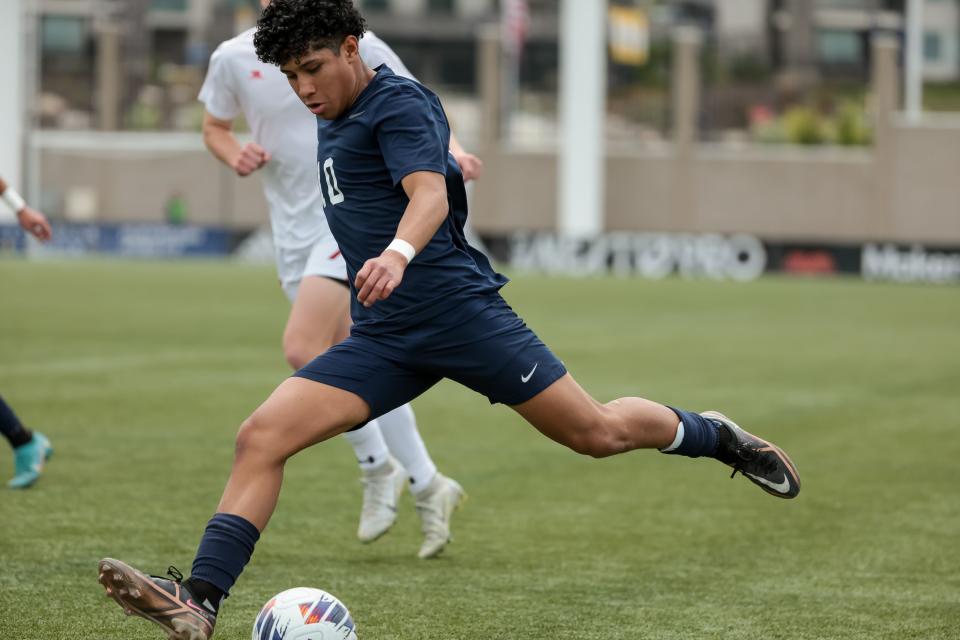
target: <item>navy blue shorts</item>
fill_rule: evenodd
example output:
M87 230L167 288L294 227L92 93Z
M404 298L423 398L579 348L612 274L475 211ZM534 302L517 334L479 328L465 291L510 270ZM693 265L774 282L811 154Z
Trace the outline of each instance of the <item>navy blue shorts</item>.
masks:
M444 378L449 378L487 397L491 403L518 405L531 399L567 373L565 366L518 316L499 294L467 300L456 312L456 319L444 316L401 333L372 335L355 330L351 336L312 361L293 375L349 391L361 397L368 405L373 419L411 401Z

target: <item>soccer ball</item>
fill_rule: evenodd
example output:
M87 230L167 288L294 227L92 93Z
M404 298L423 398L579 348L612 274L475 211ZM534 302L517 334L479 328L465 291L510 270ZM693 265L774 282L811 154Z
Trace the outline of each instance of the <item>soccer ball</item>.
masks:
M284 591L271 598L263 607L257 617L252 630L252 640L357 640L355 625L349 612L344 604L334 596L319 589L300 587Z

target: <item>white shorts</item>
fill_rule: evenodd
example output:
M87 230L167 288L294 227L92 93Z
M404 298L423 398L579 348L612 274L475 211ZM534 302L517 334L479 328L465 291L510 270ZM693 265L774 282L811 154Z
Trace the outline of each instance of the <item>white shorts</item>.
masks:
M276 249L275 253L277 268L281 286L291 303L295 300L297 291L300 283L304 277L313 276L320 276L342 281L347 281L346 265L332 234L326 234L313 245L298 249Z

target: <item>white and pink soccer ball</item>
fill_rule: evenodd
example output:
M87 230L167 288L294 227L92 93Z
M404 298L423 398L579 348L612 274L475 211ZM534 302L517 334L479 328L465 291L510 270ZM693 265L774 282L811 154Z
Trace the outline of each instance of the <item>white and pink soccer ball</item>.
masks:
M344 604L334 596L319 589L300 587L284 591L271 598L263 607L257 617L252 630L252 640L357 640L355 626L352 617Z

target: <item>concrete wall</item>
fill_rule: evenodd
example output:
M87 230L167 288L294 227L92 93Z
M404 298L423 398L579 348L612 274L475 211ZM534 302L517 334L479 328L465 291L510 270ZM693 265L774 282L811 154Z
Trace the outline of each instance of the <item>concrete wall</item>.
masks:
M927 115L914 124L899 116L900 98L897 39L879 34L873 41L872 97L875 145L868 149L742 145L725 147L698 143L697 127L699 74L699 40L677 32L673 79L673 143L660 148L612 151L607 153L605 231L748 232L770 240L851 242L886 241L960 245L960 114L948 116ZM555 152L524 153L511 149L497 141L498 124L487 113L483 127L486 143L482 152L490 174L475 189L473 224L481 232L500 234L516 230L557 230L557 157ZM494 73L487 73L481 90L488 96L495 94ZM484 40L482 47L496 47L496 41Z
M930 80L939 81L945 81L956 80L960 75L960 4L953 2L926 2L924 8L924 33L940 38L941 56L935 60L926 59L924 63L924 77Z
M782 240L891 241L960 245L960 116L936 118L913 126L897 119L890 130L890 162L884 162L870 149L815 148L750 146L737 148L697 145L690 155L678 154L674 147L647 151L610 151L606 169L606 230L696 232L744 232ZM40 151L45 200L61 202L52 212L71 214L71 194L94 191L96 219L107 221L161 221L169 198L177 193L185 199L190 222L248 228L268 221L259 178L239 179L218 163L197 143L195 148L137 151L104 144L101 150L49 148ZM558 229L557 156L552 151L526 152L493 146L481 150L487 173L475 186L471 221L483 233Z
M732 149L700 145L689 160L679 158L674 150L610 154L607 166L606 231L745 232L771 239L802 241L891 241L960 245L960 116L953 125L946 123L915 126L895 125L892 142L896 147L892 183L882 178L881 164L870 150L751 147ZM486 148L485 161L490 173L476 186L472 222L478 231L495 234L518 230L556 230L556 156L546 153L523 153Z
M912 123L899 116L897 41L891 37L878 37L874 43L873 104L875 108L875 145L870 149L709 145L697 143L698 69L696 64L679 64L674 72L673 142L653 149L611 148L606 155L604 231L743 232L774 240L855 242L884 241L960 246L960 114L924 117ZM244 228L265 224L267 215L258 177L239 179L212 158L202 145L199 134L35 133L32 138L44 190L41 204L56 203L49 212L76 219L87 213L100 220L162 221L167 201L176 194L186 200L189 222ZM559 230L558 175L559 158L554 150L522 151L500 142L496 109L484 109L482 127L484 142L478 150L486 164L486 175L475 187L472 220L477 231L498 234L521 230ZM480 55L481 63L491 67L480 74L486 104L498 105L497 55ZM677 37L678 60L697 60L697 38ZM484 37L482 54L498 52L496 39Z
M240 228L256 227L269 221L259 177L240 178L213 158L202 145L199 134L151 134L46 132L35 136L34 160L41 177L40 203L50 214L70 220L129 221L159 222L164 219L167 203L174 196L180 196L186 203L189 222Z
M892 232L895 237L908 237L957 244L960 239L960 116L936 118L927 118L925 122L915 125L898 122L895 128L894 183L892 198L894 216Z

